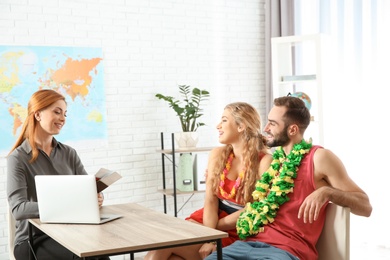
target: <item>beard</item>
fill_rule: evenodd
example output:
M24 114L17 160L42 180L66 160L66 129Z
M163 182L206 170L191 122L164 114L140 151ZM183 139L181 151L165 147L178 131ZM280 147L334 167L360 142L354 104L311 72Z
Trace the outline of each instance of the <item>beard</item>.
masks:
M267 141L267 145L270 147L272 147L283 146L287 144L290 140L287 133L288 127L285 127L281 132L274 135L273 136L273 140L271 140Z

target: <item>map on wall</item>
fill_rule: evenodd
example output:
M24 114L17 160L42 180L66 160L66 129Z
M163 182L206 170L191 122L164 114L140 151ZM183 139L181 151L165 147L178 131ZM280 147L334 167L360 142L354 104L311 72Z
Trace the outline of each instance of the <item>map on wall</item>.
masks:
M0 46L0 156L6 155L12 147L20 133L27 111L27 106L29 99L34 92L40 89L52 89L58 91L66 97L67 107L67 117L65 125L58 136L55 136L58 141L71 145L77 148L96 146L106 143L107 135L105 99L103 74L102 53L101 48L58 47L40 46Z

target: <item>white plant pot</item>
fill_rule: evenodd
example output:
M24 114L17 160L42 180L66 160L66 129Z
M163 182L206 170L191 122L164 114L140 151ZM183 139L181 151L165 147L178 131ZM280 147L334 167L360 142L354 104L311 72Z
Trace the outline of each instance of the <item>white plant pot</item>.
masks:
M195 148L198 142L198 133L196 132L177 132L179 133L175 133L175 141L180 149L182 149Z

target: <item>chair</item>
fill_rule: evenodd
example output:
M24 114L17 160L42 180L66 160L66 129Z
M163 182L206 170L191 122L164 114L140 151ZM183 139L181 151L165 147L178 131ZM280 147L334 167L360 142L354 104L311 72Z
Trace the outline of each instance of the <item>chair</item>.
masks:
M8 200L7 202L7 212L8 230L8 243L9 259L11 260L15 260L14 254L13 253L14 247L15 229L15 222L16 222L13 216L9 207Z
M324 226L322 232L316 245L317 250L319 255L318 260L350 260L350 209L346 207L339 206L333 203L329 203L326 210L326 218Z

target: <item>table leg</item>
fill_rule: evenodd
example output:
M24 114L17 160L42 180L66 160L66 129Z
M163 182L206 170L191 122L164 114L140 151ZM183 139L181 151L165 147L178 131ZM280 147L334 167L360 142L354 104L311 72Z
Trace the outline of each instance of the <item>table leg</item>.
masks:
M217 259L219 260L223 260L222 253L222 241L223 240L219 239L217 241Z
M134 253L130 253L130 260L134 260Z

